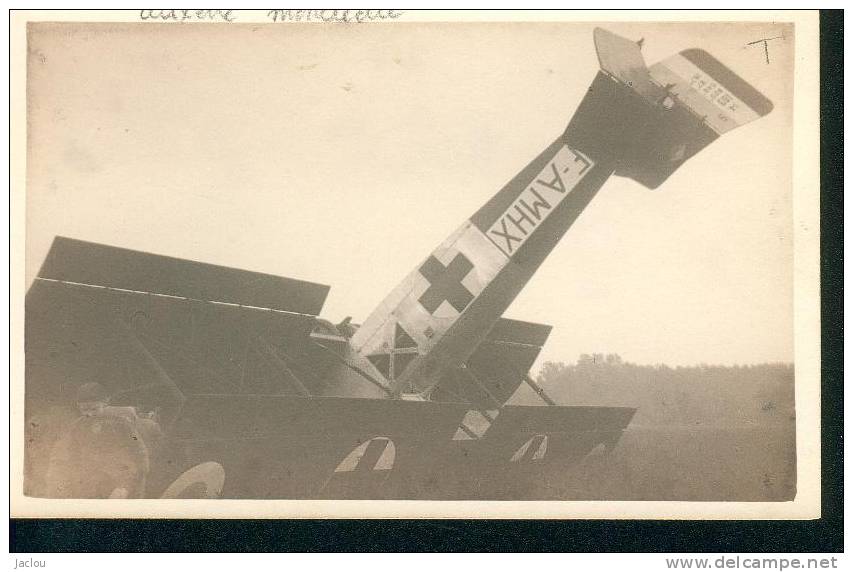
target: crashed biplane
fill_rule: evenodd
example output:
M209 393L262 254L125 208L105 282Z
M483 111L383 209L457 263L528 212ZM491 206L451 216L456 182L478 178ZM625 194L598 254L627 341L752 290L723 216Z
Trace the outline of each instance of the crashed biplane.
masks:
M612 174L629 178L651 189L659 186L682 164L722 134L770 112L773 104L706 52L692 48L647 68L639 44L599 28L593 34L601 68L565 131L412 270L358 327L348 320L336 325L319 318L329 288L323 285L57 237L26 299L26 417L36 427L72 409L78 387L93 382L106 387L112 407L155 413L163 438L147 450L144 497L309 498L524 498L524 476L553 466L562 470L592 452L613 449L635 412L629 408L568 406L554 403L527 373L550 333L550 327L501 317L556 244ZM53 496L45 476L51 471L51 446L27 449L27 492L34 496ZM506 404L521 385L528 384L543 400L541 407Z

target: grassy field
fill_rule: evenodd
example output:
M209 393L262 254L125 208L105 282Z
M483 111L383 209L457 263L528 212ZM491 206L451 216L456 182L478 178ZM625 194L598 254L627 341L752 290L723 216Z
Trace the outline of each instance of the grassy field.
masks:
M622 362L617 356L585 355L575 364L545 363L538 381L559 404L637 407L637 413L615 449L607 456L590 456L565 473L546 473L530 485L533 497L566 499L783 501L792 499L796 492L795 410L793 365L773 364L728 367L703 365L694 367L643 366ZM520 404L536 404L537 396L521 390L512 400Z

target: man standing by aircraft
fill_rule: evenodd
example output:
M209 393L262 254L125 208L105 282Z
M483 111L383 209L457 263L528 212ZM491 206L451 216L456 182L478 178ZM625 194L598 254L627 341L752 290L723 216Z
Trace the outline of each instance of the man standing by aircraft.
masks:
M68 428L53 447L48 474L48 495L64 498L139 498L144 496L146 480L149 471L151 452L158 446L162 433L156 419L139 416L135 407L127 406L121 407L109 405L109 398L101 383L86 383L79 387L77 394L77 405L81 415Z

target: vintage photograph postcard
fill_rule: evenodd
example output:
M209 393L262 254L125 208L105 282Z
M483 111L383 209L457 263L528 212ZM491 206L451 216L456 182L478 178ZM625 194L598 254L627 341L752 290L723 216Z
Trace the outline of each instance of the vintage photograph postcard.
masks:
M809 12L439 12L396 10L146 10L103 12L17 12L12 15L13 236L12 341L12 516L616 518L804 519L820 517L820 369L817 13Z

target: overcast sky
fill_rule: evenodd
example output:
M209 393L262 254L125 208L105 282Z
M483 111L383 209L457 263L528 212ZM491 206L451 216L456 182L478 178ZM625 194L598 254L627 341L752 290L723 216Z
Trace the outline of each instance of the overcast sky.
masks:
M42 25L30 29L26 280L30 284L56 235L331 284L323 316L335 322L350 314L358 322L425 256L563 130L598 69L590 25L560 24L392 24L225 25ZM637 363L751 363L792 360L791 90L793 66L793 28L771 24L619 24L604 26L631 39L645 38L644 54L649 65L690 46L708 50L762 91L776 105L771 115L727 134L689 161L654 192L626 179L611 178L510 308L507 316L555 326L542 359L574 361L581 352L617 353ZM758 39L782 35L769 44L769 65Z

